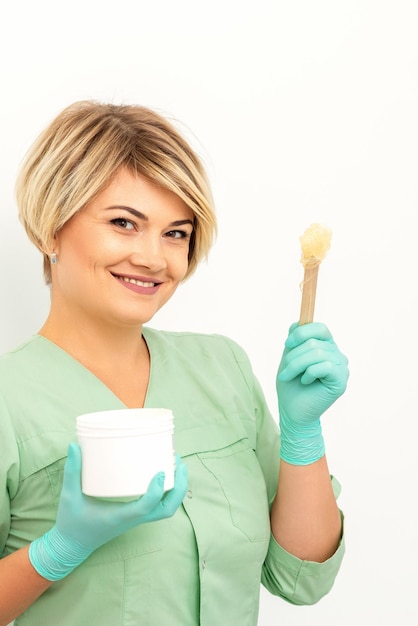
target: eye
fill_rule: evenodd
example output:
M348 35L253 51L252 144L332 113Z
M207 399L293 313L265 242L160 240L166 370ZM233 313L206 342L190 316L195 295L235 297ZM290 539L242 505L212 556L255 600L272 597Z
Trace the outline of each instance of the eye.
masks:
M111 223L114 224L122 229L129 230L131 230L135 228L135 226L133 222L127 219L123 218L116 218L111 220Z
M166 236L170 238L179 239L186 239L190 237L190 235L187 231L181 230L171 230L166 233Z

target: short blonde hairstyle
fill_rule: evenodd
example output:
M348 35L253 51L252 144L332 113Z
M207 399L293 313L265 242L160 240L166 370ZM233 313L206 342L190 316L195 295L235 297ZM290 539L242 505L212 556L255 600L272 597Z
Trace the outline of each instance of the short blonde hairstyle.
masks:
M109 184L121 168L126 168L135 175L141 175L176 194L194 213L195 223L189 251L188 277L194 272L199 262L207 256L216 234L216 220L211 192L203 164L193 149L169 121L158 113L143 106L110 104L93 101L79 101L65 108L38 137L25 157L16 182L16 195L20 218L30 239L44 255L44 274L47 285L51 282L51 271L48 253L52 253L54 236L72 216L84 207Z

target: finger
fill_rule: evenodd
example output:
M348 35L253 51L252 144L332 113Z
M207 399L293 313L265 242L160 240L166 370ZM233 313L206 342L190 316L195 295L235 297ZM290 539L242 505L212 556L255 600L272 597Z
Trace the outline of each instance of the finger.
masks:
M177 453L175 453L175 462L174 477L174 481L175 483L177 473L182 463L182 461L181 456ZM173 484L173 486L171 489L175 486ZM168 489L167 491L169 491Z
M299 322L293 322L290 326L288 331L288 335L290 335L293 331L293 330L299 326Z
M305 373L307 369L314 365L324 362L328 362L332 363L336 366L340 365L343 356L336 350L322 345L315 348L300 347L295 349L284 358L282 368L277 379L283 382L288 382Z
M348 375L348 370L331 362L324 361L320 363L310 366L301 377L301 384L308 385L318 380L332 392L339 395L345 391L347 385Z
M86 496L82 493L81 480L81 450L77 443L71 442L68 448L68 453L64 468L63 479L63 483L60 496L60 506L64 507L70 507L70 509L78 510L81 500Z
M175 474L175 487L180 491L184 490L184 493L186 493L188 485L188 469L186 464L181 461L179 456L180 461L176 467Z
M188 485L188 472L187 467L182 461L180 455L176 454L176 466L174 474L174 486L170 490L165 493L165 499L167 498L169 493L175 489L178 491L184 491L184 495L186 493Z
M327 361L321 362L308 367L301 377L301 384L308 385L314 382L314 381L323 379L327 377L332 376L332 373L334 366L331 362Z
M156 508L162 500L164 493L164 486L165 476L164 472L160 472L154 476L150 482L147 491L137 501L130 503L139 515L146 515Z
M165 494L160 506L164 508L165 511L164 516L172 516L181 504L186 494L188 486L188 473L187 466L183 463L182 463L176 468L175 477L175 483L173 488Z
M80 487L81 481L81 464L82 466L81 450L78 444L74 442L71 442L68 447L68 455L65 463L64 470L63 485L70 487Z
M339 360L340 354L337 345L331 340L319 340L314 338L310 338L301 344L292 349L287 350L283 360L284 365L291 362L293 359L298 358L305 354L312 353L314 359L319 360L319 354L328 355L324 358L331 360Z
M328 341L332 340L332 336L328 328L323 323L313 322L301 326L297 325L288 336L285 343L286 348L291 349L296 347L309 339L316 339Z

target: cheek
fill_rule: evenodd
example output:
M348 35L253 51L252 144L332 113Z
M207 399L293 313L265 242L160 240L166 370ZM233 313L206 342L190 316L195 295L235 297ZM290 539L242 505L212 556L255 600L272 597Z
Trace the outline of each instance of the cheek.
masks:
M166 241L162 253L164 255L168 270L173 278L181 281L187 272L189 261L188 263L189 246L184 244L175 244Z
M73 288L79 283L79 288L88 281L94 270L100 260L101 256L91 242L87 242L81 237L65 242L61 247L56 268L60 282L63 286L67 283L69 287Z
M95 234L84 236L76 233L71 239L62 246L62 254L66 261L76 267L83 267L87 270L98 266L107 265L119 259L121 255L123 247L113 238Z
M95 258L96 262L106 264L114 262L126 257L131 251L134 246L133 244L130 245L121 238L107 236L103 236L91 246L91 256Z
M184 250L182 255L179 255L178 260L177 258L176 269L177 269L176 273L180 281L183 279L187 272L189 263L188 260L188 250Z

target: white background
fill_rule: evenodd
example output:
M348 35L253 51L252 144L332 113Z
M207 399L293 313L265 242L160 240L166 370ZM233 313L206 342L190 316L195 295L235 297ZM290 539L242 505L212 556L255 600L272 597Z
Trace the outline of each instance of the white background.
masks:
M417 333L416 214L418 206L418 8L415 0L286 0L211 0L102 1L74 0L70 3L28 0L3 6L1 47L0 288L1 315L0 352L10 348L37 331L47 312L49 295L42 278L40 254L28 243L16 215L13 187L18 164L34 138L63 107L77 99L90 98L148 105L178 120L207 165L212 182L220 225L218 240L209 259L154 320L154 327L224 333L239 341L248 352L273 413L277 417L274 378L288 326L299 316L301 274L299 236L313 222L322 222L333 230L332 248L321 265L315 318L326 322L350 361L351 376L348 391L323 418L330 467L344 487L339 501L346 514L347 554L332 593L314 607L294 607L262 591L259 625L313 626L394 623L406 626L418 623L416 600L417 524L415 519L418 473L416 446Z

